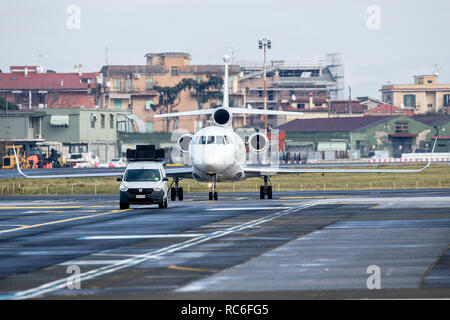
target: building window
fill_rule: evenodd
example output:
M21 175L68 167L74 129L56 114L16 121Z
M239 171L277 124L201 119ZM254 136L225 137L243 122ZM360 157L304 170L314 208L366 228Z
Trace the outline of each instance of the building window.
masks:
M297 109L304 109L305 108L305 104L298 103L297 105Z
M105 115L103 114L101 114L101 128L104 129L105 127Z
M407 95L404 95L403 98L404 101L403 102L405 107L410 107L415 108L416 106L416 96L411 94Z
M450 94L445 94L443 97L444 103L443 101L443 106L446 107L448 107L450 104Z
M114 99L114 105L116 109L121 109L122 105L122 101L120 99L116 99L115 101Z
M178 66L172 66L171 69L171 75L173 76L177 76L179 75L179 71Z
M92 114L91 113L90 120L91 128L95 128L96 118L96 116L95 116Z
M428 108L432 108L433 106L433 104L428 104L428 106L427 104Z
M398 121L396 122L395 123L395 133L408 133L409 131L409 123L406 121Z
M262 88L258 88L258 96L261 97L263 96L263 89Z
M428 85L429 84L433 84L433 80L427 80Z
M153 79L151 78L146 78L146 89L149 90L153 89Z
M392 104L391 95L386 95L385 98L385 102L388 104Z
M120 77L119 79L115 78L117 79L114 79L114 91L120 91L121 89L121 81Z
M110 114L109 117L110 129L114 129L114 115Z
M131 92L132 90L132 83L131 81L133 80L129 79L126 79L125 82L125 91L127 92Z

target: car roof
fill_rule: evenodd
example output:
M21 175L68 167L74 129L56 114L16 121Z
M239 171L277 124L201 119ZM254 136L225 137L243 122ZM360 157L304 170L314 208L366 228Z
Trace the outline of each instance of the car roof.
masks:
M162 169L162 165L160 162L150 161L137 161L135 162L129 162L127 168L128 169L143 169L141 168L148 169Z

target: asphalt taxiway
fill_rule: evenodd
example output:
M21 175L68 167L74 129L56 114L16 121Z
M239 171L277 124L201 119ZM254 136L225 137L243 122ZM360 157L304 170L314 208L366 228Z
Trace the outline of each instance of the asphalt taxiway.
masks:
M206 201L206 194L187 194L184 201L169 202L168 209L160 209L156 206L135 206L127 210L119 210L117 196L46 196L0 197L0 299L28 299L32 298L57 299L116 299L232 299L249 298L253 299L376 298L450 298L450 190L445 189L419 190L288 192L277 193L272 200L260 200L257 193L220 193L220 201ZM375 266L379 272L378 284L381 289L371 288L369 281Z

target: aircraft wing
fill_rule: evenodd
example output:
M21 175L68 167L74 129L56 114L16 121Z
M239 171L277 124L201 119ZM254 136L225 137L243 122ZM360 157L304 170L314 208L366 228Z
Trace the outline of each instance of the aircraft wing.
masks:
M246 177L264 176L265 175L269 176L277 174L292 174L315 173L415 173L420 172L426 169L430 164L430 160L425 167L418 169L341 169L337 168L323 169L301 169L303 168L295 169L286 168L268 167L244 167L244 170Z
M314 173L417 173L426 170L430 165L432 160L432 156L436 146L437 138L434 143L433 148L428 161L426 165L419 169L350 169L352 168L346 169L333 168L327 169L314 169L304 168L295 169L274 167L260 166L256 166L244 167L244 170L246 177L264 176L268 176L278 174L291 174Z
M213 114L215 110L216 109L205 109L201 110L197 110L181 112L177 112L164 114L160 114L154 115L154 118L166 118L171 117L188 116L192 116L209 114Z
M166 177L167 176L173 178L193 178L192 176L193 168L191 167L180 167L178 168L165 168Z
M230 107L225 109L233 114L246 114L269 115L287 115L291 116L296 115L303 115L303 112L280 111L276 110L252 109L248 108L240 108ZM209 115L214 113L218 109L215 108L211 109L196 110L183 112L178 112L163 114L159 114L154 116L154 118L166 118L171 117L188 116L205 115Z

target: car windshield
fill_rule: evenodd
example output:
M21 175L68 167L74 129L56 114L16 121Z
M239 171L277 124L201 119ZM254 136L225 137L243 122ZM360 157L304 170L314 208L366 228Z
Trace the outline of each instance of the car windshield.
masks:
M160 173L158 169L128 169L125 174L124 181L130 182L141 181L159 181L161 180Z

